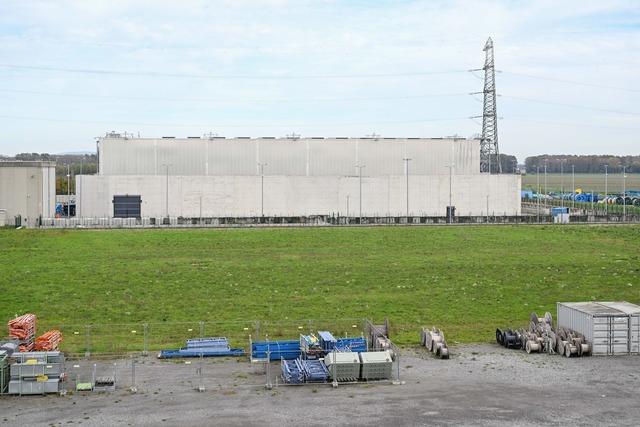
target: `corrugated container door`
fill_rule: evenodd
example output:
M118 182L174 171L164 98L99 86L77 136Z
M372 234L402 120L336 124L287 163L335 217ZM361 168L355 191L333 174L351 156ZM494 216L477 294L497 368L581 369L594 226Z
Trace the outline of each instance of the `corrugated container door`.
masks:
M611 317L605 316L607 317L593 317L593 348L592 353L595 355L607 355L611 354L611 325Z
M609 316L605 317L594 317L594 335L593 354L617 355L629 353L629 318L620 316Z
M629 318L630 328L630 352L633 354L640 354L640 316L632 316Z

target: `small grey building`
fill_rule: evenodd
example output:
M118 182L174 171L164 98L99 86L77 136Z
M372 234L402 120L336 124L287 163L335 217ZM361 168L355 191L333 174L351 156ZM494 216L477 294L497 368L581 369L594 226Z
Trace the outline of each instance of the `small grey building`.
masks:
M55 216L56 169L56 163L52 161L0 161L0 226L13 224L16 216L20 215L22 226L33 227L37 225L40 218ZM3 217L6 224L2 224Z

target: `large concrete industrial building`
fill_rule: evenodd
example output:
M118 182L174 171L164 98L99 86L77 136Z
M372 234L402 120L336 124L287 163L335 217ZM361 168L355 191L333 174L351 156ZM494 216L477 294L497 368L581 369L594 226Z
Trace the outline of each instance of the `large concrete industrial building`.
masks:
M480 173L480 139L446 138L228 138L209 136L190 138L137 138L110 133L98 139L99 174L78 176L76 186L79 215L86 218L132 217L155 218L196 218L283 217L324 215L346 217L400 216L446 216L448 206L454 206L457 216L520 215L520 175Z

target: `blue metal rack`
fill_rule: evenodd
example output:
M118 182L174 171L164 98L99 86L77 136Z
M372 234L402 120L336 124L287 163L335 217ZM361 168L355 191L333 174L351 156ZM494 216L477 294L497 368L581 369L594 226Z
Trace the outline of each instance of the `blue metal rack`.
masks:
M367 344L365 339L361 338L338 338L336 341L335 348L339 351L348 351L355 352L359 353L367 351Z
M160 358L191 357L198 357L241 356L246 354L244 348L230 348L226 337L217 337L215 338L209 338L189 339L185 342L188 345L177 350L162 350L158 356Z
M322 383L326 382L329 377L329 373L323 361L315 360L301 360L300 363L301 363L305 378L305 382L310 383Z
M281 341L276 341L254 342L251 343L251 356L252 360L267 360L268 356L270 361L283 359L290 360L296 359L301 355L300 346L300 342L297 340L285 340Z
M299 359L289 360L282 359L281 362L282 377L285 383L294 384L299 384L304 383L305 378L302 366Z

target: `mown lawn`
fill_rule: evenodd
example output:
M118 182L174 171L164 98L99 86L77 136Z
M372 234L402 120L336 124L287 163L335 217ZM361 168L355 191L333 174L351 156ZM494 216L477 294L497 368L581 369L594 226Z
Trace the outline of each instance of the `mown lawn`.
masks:
M158 230L0 230L0 321L3 325L16 314L34 313L43 325L66 325L236 321L253 320L371 318L380 323L387 316L392 324L392 339L399 344L417 344L420 326L439 326L451 342L492 341L496 327L527 326L531 311L555 313L556 301L628 301L640 305L640 226L548 226L457 226ZM62 347L83 343L67 336Z

